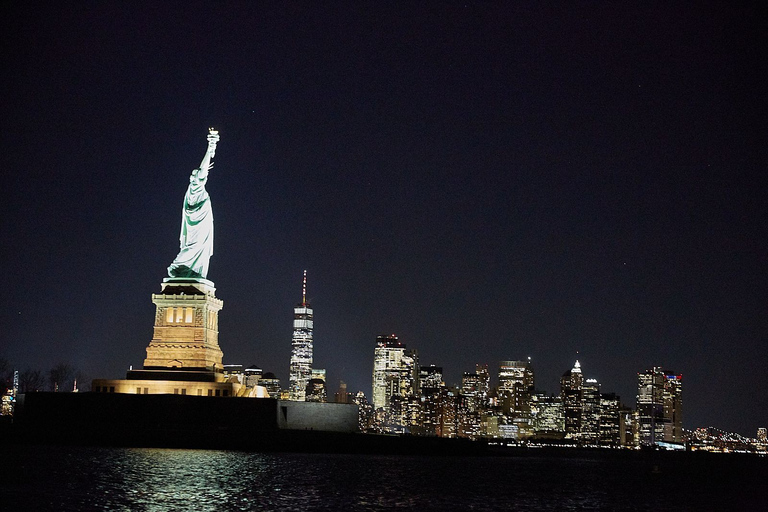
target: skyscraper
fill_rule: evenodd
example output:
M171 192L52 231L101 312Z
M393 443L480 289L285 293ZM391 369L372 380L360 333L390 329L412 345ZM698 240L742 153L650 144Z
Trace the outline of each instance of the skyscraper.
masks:
M480 378L476 373L464 372L462 377L461 388L461 395L465 398L467 407L470 412L481 410L482 397L481 399L482 393L481 388L482 384Z
M504 431L504 436L518 439L528 437L533 434L531 416L531 400L534 389L534 375L530 360L524 361L501 361L499 368L498 400L506 417L500 429Z
M466 405L470 411L478 411L488 407L488 403L490 379L487 364L476 364L476 370L474 373L470 372L464 372L462 377L461 390L461 395L467 399Z
M682 414L682 375L678 375L673 372L665 372L664 391L663 395L664 405L663 409L665 422L664 425L664 441L671 443L683 443Z
M479 381L479 388L481 408L485 408L489 406L490 383L490 375L487 364L480 364L476 364L476 369L475 373L477 374Z
M654 367L653 369L638 373L638 388L637 401L639 440L642 445L655 445L662 442L671 443L682 443L682 376L671 372L666 372L660 367Z
M311 377L313 358L313 310L306 298L306 269L303 276L302 301L294 309L294 313L292 345L292 353L290 362L289 381L289 400L302 401L306 400L306 389Z
M334 401L336 403L350 403L349 400L350 395L347 390L347 385L344 381L340 381L338 390L335 394Z
M566 438L573 439L579 439L581 435L582 403L582 397L583 377L580 364L577 359L573 368L562 375L561 380L561 396L563 404L565 419L565 428Z
M442 372L444 368L433 365L424 365L420 367L419 377L420 389L421 415L421 434L426 435L440 435L441 429L441 412L442 402L441 397L443 392L444 384Z
M349 402L358 405L358 421L360 432L367 432L372 427L373 415L372 405L370 404L362 391L358 391L356 394L350 396Z
M526 361L501 361L499 368L499 384L498 393L501 404L505 414L525 415L530 412L530 407L531 397L534 390L534 375L530 360Z
M327 402L326 377L326 370L314 368L311 371L311 377L308 383L307 387L305 400L309 402Z
M626 429L622 407L619 396L614 393L606 393L600 395L600 429L599 442L601 445L614 446L618 446L624 443L622 436L626 439Z
M387 336L383 335L377 337L377 345L375 349L372 382L373 406L374 411L384 424L390 424L396 428L408 424L414 415L414 408L418 406L418 353L414 350L406 350L405 345L401 343L395 334Z
M587 379L583 382L582 389L581 420L581 442L588 444L598 444L600 437L601 407L601 400L600 385L596 379Z
M443 377L443 368L433 365L421 365L419 371L419 385L420 389L435 389L444 386Z
M564 434L564 412L562 398L559 396L550 396L544 393L537 393L532 398L532 411L533 429L537 436L543 438L562 438Z
M270 398L279 399L281 394L281 384L280 380L273 373L269 372L263 375L258 383L266 388Z

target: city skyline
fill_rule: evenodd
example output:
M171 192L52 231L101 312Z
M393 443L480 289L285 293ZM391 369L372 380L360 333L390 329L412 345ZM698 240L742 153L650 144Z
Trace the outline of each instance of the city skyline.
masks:
M532 358L538 383L550 394L577 357L593 377L630 405L636 392L635 374L658 365L684 374L686 427L711 426L748 435L767 423L768 342L765 199L759 184L765 169L764 101L760 76L758 15L749 6L564 6L463 4L305 7L192 3L184 12L142 1L128 5L9 4L2 7L4 135L0 143L7 196L2 223L4 283L0 356L20 368L47 369L66 361L92 377L121 378L130 366L139 367L152 336L153 295L177 251L179 206L189 172L195 167L201 132L213 125L222 133L208 190L216 210L216 248L208 274L225 306L218 318L224 364L255 364L287 383L297 276L305 268L312 279L309 301L316 310L313 362L326 370L328 391L345 381L351 393L370 390L373 343L380 333L396 333L405 345L418 349L420 364L441 366L446 382L456 385L476 364Z
M562 442L591 446L664 446L677 450L696 436L684 434L682 375L658 366L637 372L635 404L606 389L597 379L584 376L579 360L561 376L559 392L548 393L536 385L534 368L530 357L523 361L498 361L497 379L492 379L487 364L476 364L474 372L463 372L461 385L446 383L443 378L443 368L432 364L420 364L418 349L406 347L395 334L377 336L374 350L370 412L360 411L361 430L446 437L490 438L511 440L515 442ZM689 432L717 427L688 427ZM765 431L761 426L755 432Z

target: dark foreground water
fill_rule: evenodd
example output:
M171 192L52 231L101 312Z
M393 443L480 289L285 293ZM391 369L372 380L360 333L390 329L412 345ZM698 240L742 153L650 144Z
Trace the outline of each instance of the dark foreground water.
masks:
M114 510L137 511L188 510L200 511L241 510L384 510L397 508L419 510L558 510L768 510L765 488L768 461L752 457L722 456L695 457L691 454L672 457L591 454L506 457L399 457L363 455L267 454L228 451L30 446L6 446L0 447L0 510Z

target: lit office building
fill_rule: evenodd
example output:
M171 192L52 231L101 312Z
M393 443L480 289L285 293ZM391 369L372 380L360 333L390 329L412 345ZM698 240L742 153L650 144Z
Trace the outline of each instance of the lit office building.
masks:
M410 394L405 396L397 396L392 398L390 410L390 419L395 426L394 431L401 432L419 433L418 432L423 420L421 405L419 396L414 394Z
M13 370L13 377L12 386L8 388L1 398L2 403L0 406L0 415L7 416L14 416L16 401L19 394L19 370ZM77 382L75 379L73 387L74 387L74 391L77 391Z
M306 389L306 401L311 402L327 402L326 379L326 369L311 369L311 376Z
M485 410L488 406L490 381L489 373L487 364L477 364L475 373L465 372L462 377L461 394L465 399L467 410L471 413Z
M481 404L481 408L484 409L489 406L490 386L490 376L487 364L476 364L476 368L475 373L477 374L479 383L479 397Z
M586 379L582 386L581 429L581 434L580 439L582 443L589 444L598 444L600 436L601 401L600 385L596 379Z
M670 443L683 443L682 414L682 375L677 375L672 372L665 372L664 391L663 395L664 405L663 409L665 421L664 428L664 441Z
M499 367L499 384L497 392L497 399L506 417L499 427L501 437L520 439L530 437L533 433L531 414L531 401L534 389L534 375L529 357L528 361L501 361Z
M473 406L469 397L462 394L457 394L456 401L456 435L463 438L476 439L480 436L482 418L480 411L469 409Z
M501 361L499 367L499 378L498 397L505 414L524 415L530 413L530 403L534 388L534 373L529 359L528 361Z
M281 396L281 381L276 377L274 373L268 372L261 376L258 384L266 388L270 398L279 399Z
M682 376L670 372L666 372L659 366L638 374L638 387L637 402L639 443L643 445L656 445L660 443L682 443Z
M435 389L444 386L443 377L443 369L434 365L425 366L423 365L419 367L419 389Z
M620 405L620 444L623 446L631 446L636 447L639 443L639 438L637 425L638 423L638 418L637 411L629 407L622 405Z
M424 427L430 429L427 435L435 435L439 437L457 437L459 429L459 396L455 389L442 386L436 392L428 396L422 396L424 412Z
M579 439L581 435L582 403L582 397L583 377L578 359L572 369L564 373L561 379L561 396L564 408L565 422L565 430L566 438L571 439Z
M532 421L534 433L536 437L545 438L563 438L565 429L565 420L563 402L560 396L549 396L542 393L538 393L532 396L531 409Z
M663 440L663 373L659 367L645 372L638 373L638 386L637 403L639 440L642 445L653 445Z
M237 364L229 364L223 365L222 374L228 379L234 377L238 379L242 382L244 379L244 366Z
M622 434L625 430L624 414L623 414L619 396L614 393L609 393L600 395L600 414L599 437L599 444L606 446L618 446L626 443L622 439Z
M0 397L0 416L13 416L13 398L11 395L11 391L7 390L5 394Z
M480 436L488 438L496 438L500 437L499 424L500 414L497 410L489 409L480 414Z
M441 430L442 415L441 394L444 384L442 372L443 368L433 365L427 366L420 366L419 377L421 419L419 423L418 433L423 435L436 436Z
M765 451L768 449L768 430L764 427L758 427L756 435L756 440L755 445L758 450Z
M405 344L400 343L395 334L387 336L378 336L374 357L374 366L372 378L373 404L374 412L378 423L383 424L384 430L400 430L404 427L418 421L418 353L414 350L406 350Z
M349 394L348 397L349 402L358 405L358 424L361 432L367 432L372 428L373 414L373 410L372 406L368 401L365 395L362 391L358 391L355 395Z
M264 385L259 382L262 376L262 369L254 365L246 366L234 364L223 365L223 375L228 379L235 377L240 384L250 387Z
M477 411L467 411L463 412L462 405L459 405L459 414L458 437L463 437L471 439L477 439L481 437L483 414Z
M264 385L259 383L262 377L263 370L255 365L250 365L244 369L245 385L251 387L258 385Z
M352 403L350 402L352 395L348 393L347 389L347 385L344 381L340 381L339 387L337 392L335 393L334 400L335 403Z
M302 301L294 309L292 348L290 363L288 396L290 400L301 401L306 400L306 390L310 379L313 360L313 310L306 299L306 269L303 276Z
M480 410L482 407L482 401L481 380L477 373L464 372L462 377L461 390L461 394L465 401L468 412L472 412Z

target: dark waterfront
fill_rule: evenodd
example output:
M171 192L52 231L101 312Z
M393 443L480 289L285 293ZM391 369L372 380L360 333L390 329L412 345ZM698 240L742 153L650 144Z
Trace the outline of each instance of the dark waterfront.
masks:
M752 456L688 454L582 453L564 452L562 457L551 454L504 457L411 457L311 454L270 454L229 451L5 445L0 451L4 474L0 488L0 510L110 510L151 511L174 510L383 510L395 508L425 510L751 510L762 509L768 461Z

